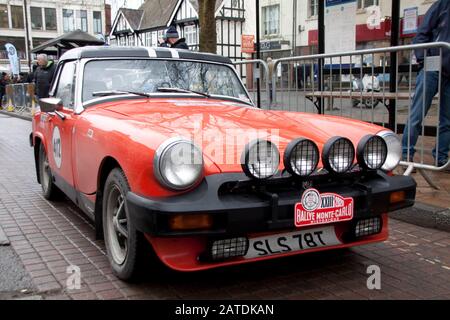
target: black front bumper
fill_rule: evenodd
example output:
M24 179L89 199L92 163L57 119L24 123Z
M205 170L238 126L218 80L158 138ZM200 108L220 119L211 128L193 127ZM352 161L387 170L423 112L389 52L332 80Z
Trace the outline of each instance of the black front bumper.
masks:
M142 197L130 191L127 195L127 206L130 217L139 231L157 236L226 235L233 235L295 228L294 223L294 205L300 201L303 191L307 188L312 186L322 193L327 192L333 192L345 197L352 197L354 201L354 220L372 217L414 205L416 182L409 176L389 176L383 172L379 171L357 176L353 175L338 177L312 177L306 182L280 177L261 182L249 179L245 175L238 173L229 173L207 176L197 188L189 192L176 196L161 198L154 198ZM213 216L214 224L213 229L199 230L174 231L169 228L169 217L176 214L198 214L205 213ZM405 191L405 200L394 204L390 204L390 194L396 191Z

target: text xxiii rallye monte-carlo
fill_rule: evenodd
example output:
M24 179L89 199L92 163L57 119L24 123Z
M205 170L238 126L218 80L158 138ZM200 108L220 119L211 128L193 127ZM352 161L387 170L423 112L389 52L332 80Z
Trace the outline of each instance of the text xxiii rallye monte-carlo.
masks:
M192 271L281 257L302 253L348 247L381 241L388 238L388 213L414 204L416 185L413 178L391 174L400 159L400 142L393 132L372 124L339 117L294 112L263 110L254 107L230 60L221 56L161 48L84 47L67 51L59 61L49 98L39 100L40 108L34 115L30 142L34 149L37 178L47 199L53 199L63 193L80 207L95 223L97 237L104 237L108 257L114 272L120 279L132 279L149 258L150 247L164 264L175 270Z

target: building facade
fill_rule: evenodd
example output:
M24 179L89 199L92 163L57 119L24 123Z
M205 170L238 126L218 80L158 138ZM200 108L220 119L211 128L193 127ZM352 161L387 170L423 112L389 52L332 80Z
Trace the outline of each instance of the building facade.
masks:
M198 0L166 0L156 1L146 0L138 9L120 8L114 20L109 38L110 45L133 46L157 46L166 29L172 25L176 26L181 38L186 38L186 42L191 50L198 50L199 42ZM255 27L253 25L255 9L248 8L248 4L254 6L254 1L246 0L217 0L215 10L217 37L217 53L229 57L233 60L241 60L245 58L241 50L241 34L254 34ZM249 24L248 17L252 19Z
M260 6L261 22L260 26L261 34L261 48L264 58L268 57L277 58L295 55L305 55L317 53L318 49L318 10L319 0L260 0ZM392 0L356 0L356 49L365 49L381 47L388 47L390 43L390 33ZM400 16L403 20L404 9L417 7L419 24L423 19L424 14L436 0L401 0ZM367 22L372 18L374 5L380 13L380 25L376 28L369 28ZM402 21L400 21L400 44L410 44L415 34L403 34L402 29Z
M56 37L68 32L80 29L94 35L99 34L105 35L109 31L110 25L110 14L109 5L105 5L105 1L91 0L27 0L27 14L30 49L39 45L48 40ZM24 0L0 0L0 68L4 71L9 71L9 63L4 44L9 43L13 44L16 48L21 61L21 71L27 71L28 69L26 58L26 29L24 4Z

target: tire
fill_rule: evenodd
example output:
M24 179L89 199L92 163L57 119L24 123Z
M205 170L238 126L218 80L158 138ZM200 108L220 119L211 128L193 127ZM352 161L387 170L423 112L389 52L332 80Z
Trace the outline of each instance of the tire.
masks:
M377 99L373 99L373 103L372 104L372 99L370 98L368 98L364 100L364 104L367 109L372 109L376 108L379 103L379 100Z
M359 105L359 100L355 99L352 99L352 107L355 108Z
M105 244L109 261L114 274L119 278L126 281L131 281L139 278L148 260L149 246L143 234L136 229L129 217L126 204L126 194L130 189L124 172L119 168L115 168L109 174L104 187L102 210L103 228Z
M62 198L63 194L61 190L53 183L54 179L52 174L50 166L49 168L48 157L46 151L42 143L41 142L39 149L39 160L38 162L39 166L39 170L40 182L44 198L48 200L57 200Z

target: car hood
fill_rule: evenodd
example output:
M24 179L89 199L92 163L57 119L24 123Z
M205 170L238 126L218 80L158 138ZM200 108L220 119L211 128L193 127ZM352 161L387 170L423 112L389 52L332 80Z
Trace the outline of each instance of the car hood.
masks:
M339 117L296 112L263 110L232 102L197 99L150 99L142 99L118 103L113 103L106 105L102 108L119 116L135 129L133 134L127 133L135 139L141 139L154 150L165 140L172 137L184 137L195 141L198 146L202 148L204 155L213 161L221 171L232 172L241 171L240 158L245 145L250 141L258 138L270 140L278 146L281 156L287 144L294 139L300 137L312 139L317 145L320 151L327 140L334 136L341 136L349 138L353 143L355 147L363 136L369 134L375 134L384 128L356 120Z

